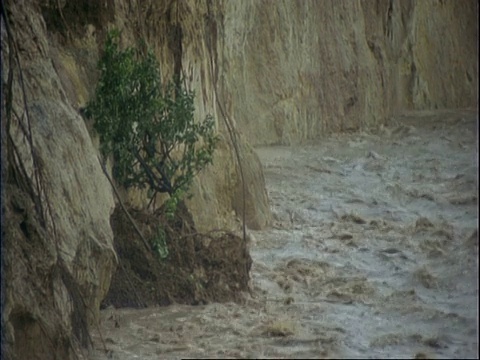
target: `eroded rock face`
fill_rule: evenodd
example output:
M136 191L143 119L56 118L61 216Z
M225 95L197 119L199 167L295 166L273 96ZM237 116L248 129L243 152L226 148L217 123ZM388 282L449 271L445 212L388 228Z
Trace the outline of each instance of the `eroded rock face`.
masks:
M389 117L404 109L476 107L477 91L477 2L468 0L386 1L338 1L334 0L272 1L225 1L224 20L224 90L232 95L232 113L251 144L295 143L314 138L326 132L375 126L385 122Z
M220 229L238 229L243 217L244 192L242 181L241 172L234 150L228 145L227 140L223 139L215 156L215 162L207 171L200 173L192 189L193 197L186 203L195 216L195 222L200 231L208 231L213 228ZM238 147L245 185L245 224L249 229L260 230L269 225L271 219L271 215L268 198L266 191L262 165L257 155L245 139L238 137Z
M12 48L8 46L8 36L2 20L2 75L13 71L13 87L9 86L6 76L2 76L3 89L12 95L12 116L9 132L12 142L8 147L9 166L6 208L5 251L5 290L7 295L2 311L7 331L7 350L12 359L33 359L70 358L78 345L88 346L88 323L92 324L98 315L99 305L108 290L116 259L112 244L113 236L109 221L114 204L111 188L100 167L95 150L84 122L67 98L61 82L51 60L51 51L44 21L37 8L29 2L8 3L9 21L21 64L21 73L17 63L7 62ZM6 115L11 105L6 104Z

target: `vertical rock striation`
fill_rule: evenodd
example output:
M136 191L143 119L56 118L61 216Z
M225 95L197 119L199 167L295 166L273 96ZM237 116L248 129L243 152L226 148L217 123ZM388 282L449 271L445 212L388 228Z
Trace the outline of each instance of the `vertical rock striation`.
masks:
M477 106L477 2L468 0L386 1L365 0L361 1L314 0L296 1L287 0L269 1L225 1L225 65L223 74L226 84L224 88L232 97L232 112L240 127L252 144L294 143L314 139L325 132L358 129L383 123L392 115L406 109L451 108Z
M96 320L101 299L106 295L116 260L109 218L114 206L112 192L99 164L96 151L83 120L68 99L52 60L52 46L42 17L37 6L29 1L10 1L6 13L8 17L9 33L2 20L2 78L4 92L12 97L12 102L4 102L6 117L1 120L7 122L8 178L6 184L6 210L4 247L5 301L2 313L6 331L6 358L17 359L66 359L72 357L79 347L89 347L88 327Z

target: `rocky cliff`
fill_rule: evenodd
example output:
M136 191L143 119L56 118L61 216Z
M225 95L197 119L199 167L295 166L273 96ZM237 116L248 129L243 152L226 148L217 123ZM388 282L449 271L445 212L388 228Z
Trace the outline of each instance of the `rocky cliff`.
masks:
M224 90L231 99L231 112L252 144L294 143L317 138L319 134L382 124L392 115L406 109L451 108L476 106L478 79L477 60L478 34L477 3L473 1L429 0L422 1L404 0L400 1L390 0L340 1L331 0L293 1L288 0L270 1L245 0L225 2L223 61Z
M115 27L121 30L123 44L130 45L142 37L156 53L166 79L175 73L182 73L196 93L196 107L199 119L210 113L215 117L222 140L211 167L201 174L193 189L194 195L188 206L199 229L237 226L243 207L240 173L227 124L232 128L239 149L246 182L247 223L250 228L262 228L269 222L270 214L260 162L250 145L282 143L289 144L314 139L324 133L381 125L392 115L404 109L415 109L477 106L477 2L473 0L377 1L295 0L73 0L10 1L2 7L2 105L2 166L8 158L6 190L6 221L3 225L6 298L2 299L6 349L11 359L71 358L80 348L88 346L88 328L95 320L100 302L108 289L116 259L112 244L112 232L109 221L116 201L98 163L98 141L89 124L79 114L92 93L98 76L96 65L108 29ZM130 191L123 196L134 206L145 207L145 194Z

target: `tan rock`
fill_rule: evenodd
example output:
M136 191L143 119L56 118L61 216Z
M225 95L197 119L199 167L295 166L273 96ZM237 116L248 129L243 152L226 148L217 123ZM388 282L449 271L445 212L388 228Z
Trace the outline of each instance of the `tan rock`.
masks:
M13 102L10 132L16 151L9 147L9 154L16 153L17 164L22 164L33 187L33 198L40 197L39 207L35 207L29 194L28 180L17 171L15 177L9 173L11 184L6 190L7 202L6 267L5 265L7 299L2 310L12 341L9 345L18 358L68 358L73 356L72 348L63 346L75 338L85 347L88 343L88 323L92 324L97 319L100 303L108 290L116 260L109 218L114 206L112 192L98 162L96 152L84 122L67 98L64 89L50 58L50 45L42 17L31 3L9 2L10 21L21 61L21 74L16 65L11 64L14 70L12 92ZM7 36L2 22L2 57L8 58ZM2 73L6 73L7 65L2 59ZM34 148L28 140L30 133Z

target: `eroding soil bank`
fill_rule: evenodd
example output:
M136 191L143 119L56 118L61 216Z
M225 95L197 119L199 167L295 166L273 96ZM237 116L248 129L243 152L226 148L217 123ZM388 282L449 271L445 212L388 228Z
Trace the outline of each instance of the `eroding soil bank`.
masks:
M472 358L478 357L478 169L477 114L469 111L418 112L397 118L385 127L367 132L331 136L308 146L296 147L272 147L256 149L264 165L268 192L275 221L271 228L264 231L250 231L254 296L243 304L230 303L194 306L176 305L161 308L104 310L101 329L111 359L210 358ZM96 359L104 359L100 337L96 334Z
M112 228L114 232L114 243L119 260L119 264L113 277L109 292L102 305L103 308L110 307L119 308L126 307L141 308L149 306L168 305L175 303L193 305L204 304L214 301L222 302L241 299L243 291L247 290L251 260L243 240L239 237L227 232L213 232L209 234L200 234L195 230L191 216L182 202L174 220L166 220L162 208L154 214L132 209L129 212L142 233L144 240L139 236L131 222L120 206L115 209L111 219Z

